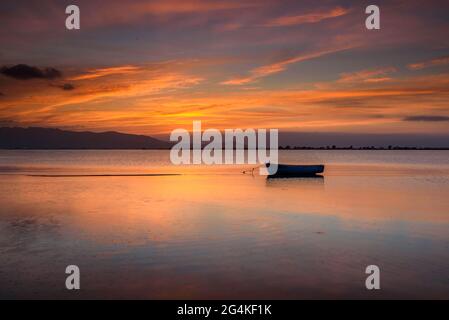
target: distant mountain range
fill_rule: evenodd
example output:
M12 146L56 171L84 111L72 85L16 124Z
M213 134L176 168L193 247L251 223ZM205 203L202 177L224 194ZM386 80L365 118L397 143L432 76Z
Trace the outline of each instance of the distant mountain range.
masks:
M14 128L4 127L0 127L0 149L169 149L173 144L147 136L141 135L126 134L115 132L104 132L100 133L88 132L76 132L57 129L43 128L34 127L26 128L12 127Z
M92 132L78 132L47 128L32 127L28 128L12 127L0 127L0 149L169 149L174 143L168 142L168 136L162 136L157 139L149 136L109 132L96 133ZM301 132L279 132L279 146L293 148L297 147L317 149L322 148L347 148L351 147L358 148L394 148L398 147L409 148L449 148L449 135L441 134L369 134Z

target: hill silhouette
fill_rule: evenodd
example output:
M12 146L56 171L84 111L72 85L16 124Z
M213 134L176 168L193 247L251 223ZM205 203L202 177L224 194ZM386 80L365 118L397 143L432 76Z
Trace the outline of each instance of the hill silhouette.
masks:
M99 133L91 132L77 132L51 128L31 127L27 128L15 127L0 127L0 149L170 149L176 142L167 142L168 137L163 136L156 138L150 136L120 133L112 131ZM296 132L279 132L279 149L383 149L422 148L439 149L449 149L449 135L444 134L366 134ZM209 143L203 142L203 146Z
M167 149L171 147L171 143L156 139L148 136L140 135L126 134L115 132L103 132L99 133L89 132L80 132L68 131L57 129L33 127L26 128L14 127L2 127L0 130L0 149Z

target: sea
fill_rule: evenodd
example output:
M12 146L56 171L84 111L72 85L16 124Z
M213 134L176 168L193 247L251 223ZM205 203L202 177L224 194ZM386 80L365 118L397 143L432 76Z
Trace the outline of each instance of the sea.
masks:
M323 176L312 178L268 179L251 170L255 165L173 166L168 150L1 150L0 155L0 299L360 299L449 299L449 151L411 150L280 150L280 162L295 164L325 164ZM80 290L68 290L66 267L76 265L80 272ZM380 288L368 290L369 265L378 267Z

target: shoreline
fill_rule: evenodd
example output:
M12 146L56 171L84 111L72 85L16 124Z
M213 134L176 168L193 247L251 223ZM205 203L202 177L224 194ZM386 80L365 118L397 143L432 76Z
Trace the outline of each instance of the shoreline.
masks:
M445 151L449 150L449 147L438 148L436 147L394 147L390 148L386 147L327 147L281 147L277 149L280 151L311 150L324 151L346 150L351 151ZM51 148L46 149L44 148L33 149L23 148L0 148L0 151L140 151L169 151L172 149L160 148L128 148L124 149L100 148L59 148L55 149ZM242 150L240 149L233 149L236 150Z

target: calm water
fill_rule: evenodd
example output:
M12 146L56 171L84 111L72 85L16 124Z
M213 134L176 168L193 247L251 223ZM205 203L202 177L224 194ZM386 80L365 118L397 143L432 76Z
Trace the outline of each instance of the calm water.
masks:
M323 179L285 179L267 180L262 177L241 174L243 167L172 167L166 151L0 151L0 298L144 298L148 299L201 298L286 298L449 298L449 151L286 151L281 153L281 161L295 163L325 163L327 167ZM81 291L71 293L65 289L65 267L73 263L81 268ZM365 290L365 266L376 264L381 268L381 290L376 292ZM100 174L150 174L154 173L181 173L173 176L94 176Z

